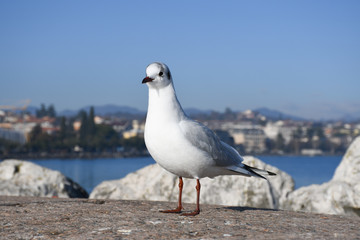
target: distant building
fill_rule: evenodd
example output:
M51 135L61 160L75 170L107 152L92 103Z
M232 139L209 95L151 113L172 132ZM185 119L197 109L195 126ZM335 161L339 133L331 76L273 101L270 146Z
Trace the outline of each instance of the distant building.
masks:
M73 124L73 128L75 131L79 131L81 127L81 121L74 121Z
M280 133L282 135L284 139L286 144L287 144L291 141L294 131L298 130L297 129L297 126L295 126L287 124L283 121L279 120L280 121L272 122L268 122L264 128L265 135L269 138L275 140Z
M25 144L26 142L26 136L21 132L15 130L9 129L0 128L0 138L8 140L14 142L22 144Z
M314 156L322 155L323 153L323 151L319 149L302 149L301 151L301 155Z
M4 121L6 115L4 111L0 110L0 123Z
M75 121L73 123L73 128L75 131L79 131L81 127L81 121L79 120ZM94 119L94 123L97 124L103 124L105 122L104 118L103 118L99 116L95 116Z
M103 124L105 120L103 120L105 119L99 116L95 116L94 119L95 124Z
M11 113L4 115L0 124L0 138L2 138L13 141L23 144L29 140L30 134L33 129L36 125L41 125L42 131L51 134L59 129L52 124L55 122L55 118L45 117L41 118L37 118L31 115L27 115L27 114L20 116L15 115Z
M145 124L143 123L141 123L137 120L133 120L132 123L132 129L128 130L123 132L123 138L128 139L134 137L143 137L144 135Z
M265 142L265 138L266 138L263 130L259 128L246 128L242 129L234 129L229 132L232 137L233 137L235 145L243 145L245 151L249 153L263 153L266 149Z
M261 126L252 124L249 122L242 122L238 123L228 122L222 125L222 130L228 131L234 141L234 145L243 145L245 151L249 153L262 153L266 150L265 141L266 137L263 130L262 130Z

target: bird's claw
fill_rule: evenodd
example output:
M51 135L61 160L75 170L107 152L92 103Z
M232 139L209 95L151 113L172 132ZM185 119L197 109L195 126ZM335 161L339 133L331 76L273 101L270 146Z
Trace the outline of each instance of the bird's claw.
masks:
M182 213L181 216L195 216L199 214L200 212L200 210L195 210L195 211L188 213Z
M177 209L169 210L160 210L160 212L165 213L181 213L181 208L175 208Z

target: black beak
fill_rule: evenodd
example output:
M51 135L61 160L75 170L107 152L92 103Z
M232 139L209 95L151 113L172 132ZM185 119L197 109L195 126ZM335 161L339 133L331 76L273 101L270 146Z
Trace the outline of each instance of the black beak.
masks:
M149 77L145 77L142 82L142 84L153 81L155 79L153 79Z

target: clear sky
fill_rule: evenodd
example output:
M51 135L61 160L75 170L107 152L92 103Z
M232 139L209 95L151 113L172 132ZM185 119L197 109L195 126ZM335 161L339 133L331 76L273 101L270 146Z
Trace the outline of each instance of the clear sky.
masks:
M25 99L32 99L31 105L54 104L57 110L76 109L88 105L114 104L131 106L143 110L147 109L147 87L140 82L145 76L145 68L150 62L159 61L166 63L171 69L179 100L185 108L191 107L223 111L227 106L236 111L265 107L304 117L319 118L338 117L345 113L360 113L360 1L303 0L299 1L147 1L78 1L40 1L0 0L0 105L13 103Z

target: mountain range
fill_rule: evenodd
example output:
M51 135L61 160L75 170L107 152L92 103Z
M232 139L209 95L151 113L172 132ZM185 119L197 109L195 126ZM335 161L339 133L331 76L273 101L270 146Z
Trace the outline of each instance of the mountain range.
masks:
M136 116L138 117L146 115L146 111L140 110L136 108L128 106L111 104L102 105L94 106L95 113L101 116L110 115L127 116L129 117ZM289 119L297 121L310 120L310 119L305 118L288 114L277 110L276 110L264 107L251 110L257 112L266 117L273 120L285 119ZM86 106L76 110L64 110L57 113L58 116L67 116L65 117L76 116L79 112L79 111L83 110L88 112L91 106ZM195 108L187 108L183 110L190 116L201 114L205 115L209 115L214 111L209 109L207 110L202 110ZM340 118L336 119L327 119L330 120L335 120L354 121L360 119L360 113L356 114L347 114ZM27 109L28 112L35 114L38 108L30 105Z
M292 115L288 114L275 110L264 107L263 108L259 108L252 110L255 112L257 112L269 119L274 120L285 119L289 119L297 121L300 121L307 120L307 119Z
M96 114L101 116L108 115L123 113L123 114L140 115L144 115L147 113L144 111L139 110L136 108L127 106L123 106L111 104L105 104L107 105L94 106L94 110ZM63 116L72 116L76 115L80 112L79 111L83 110L87 112L90 110L91 106L86 106L77 110L65 110L58 113L58 115Z

